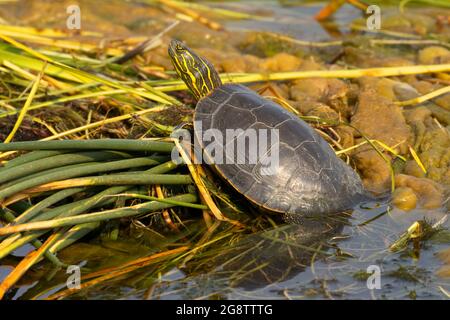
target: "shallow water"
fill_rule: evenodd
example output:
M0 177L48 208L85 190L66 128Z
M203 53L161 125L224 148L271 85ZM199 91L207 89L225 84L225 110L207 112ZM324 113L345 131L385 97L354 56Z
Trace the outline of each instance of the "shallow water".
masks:
M270 230L246 236L239 242L229 246L226 250L206 259L210 259L208 267L190 271L189 264L181 268L175 267L155 278L155 269L147 268L134 272L126 278L109 281L69 297L69 299L194 299L202 298L221 299L419 299L444 299L440 286L447 290L450 284L449 280L440 278L435 274L441 265L435 254L448 247L448 234L446 241L441 242L437 236L423 243L417 256L411 247L395 254L387 249L412 223L425 217L431 221L439 221L445 214L437 210L433 212L417 210L406 213L396 209L389 211L374 221L361 225L387 210L387 203L369 203L370 209L357 208L350 216L340 220L344 224L326 224L323 229L309 233L305 227L293 225L279 227L278 232ZM135 251L133 243L112 244L103 241L99 248L75 247L66 249L64 256L71 255L83 260L86 252L92 250L92 255L81 264L87 267L106 267L112 263L111 256L118 262L131 258L123 250ZM40 292L45 294L38 296L43 298L64 287L64 272L60 271L52 278L40 278L38 285L33 280L33 275L24 278L31 283L21 286L10 298L29 298ZM358 274L367 270L369 266L381 268L381 289L368 289L366 278L358 278ZM262 264L267 264L260 272L252 267ZM318 253L307 251L304 246L319 249ZM141 254L150 248L142 247ZM250 264L251 259L256 259L255 265ZM448 221L442 226L448 229ZM98 240L92 243L98 245Z
M345 6L336 13L333 20L322 25L316 21L313 17L323 5L323 3L313 3L292 7L282 7L278 2L272 1L267 1L264 5L264 9L270 11L272 14L273 21L242 20L230 21L226 22L226 26L231 30L242 31L242 30L253 31L261 31L274 32L302 40L315 41L328 40L333 37L324 26L328 25L334 29L344 33L349 31L348 24L354 19L361 16L360 11L351 6ZM258 6L258 1L245 1L241 6L247 7ZM239 7L239 4L229 5L221 5L226 8Z
M236 266L226 269L219 263L213 270L194 276L174 268L154 283L151 298L156 299L176 299L211 298L220 297L228 299L408 299L414 295L417 299L440 299L444 298L439 286L448 289L450 282L435 275L441 264L436 258L436 253L448 247L448 243L441 244L436 241L430 240L421 248L419 257L411 258L410 252L392 253L386 248L415 221L424 217L431 219L430 213L419 210L407 213L394 210L380 218L364 226L357 226L387 209L382 203L379 208L368 210L359 209L354 211L348 225L317 241L323 244L323 251L334 253L341 251L341 257L320 257L320 253L311 263L311 256L302 247L298 248L294 245L310 243L302 238L288 245L292 258L286 251L286 246L269 240L257 249L252 245L245 248L252 248L252 257L258 256L260 263L268 263L270 268L286 270L296 263L301 264L282 280L268 284L257 271L246 274L245 280L236 282L230 288L230 279L235 280L235 275L249 259L245 254L236 262ZM381 289L368 289L366 281L356 279L354 275L374 265L381 269ZM147 297L147 289L125 288L125 298L140 299ZM111 297L106 288L99 287L86 295L92 298ZM287 226L285 231L290 237L298 232L299 226ZM406 278L394 273L406 267ZM445 213L433 212L433 219L440 219ZM235 257L243 249L230 250L230 256ZM84 293L73 297L85 297ZM449 227L448 220L444 226ZM332 248L326 249L332 243ZM274 277L277 272L271 272Z
M114 280L83 291L68 298L113 299L152 299L207 298L242 299L262 298L267 299L409 299L445 299L440 287L450 292L450 280L437 277L436 272L443 264L435 254L449 247L448 241L428 240L423 244L417 257L409 245L408 250L397 253L390 252L388 248L413 222L425 218L433 222L438 221L447 214L444 209L428 210L417 209L407 212L396 209L389 209L386 203L369 203L370 209L358 208L337 227L306 236L299 226L283 226L281 235L273 231L250 235L225 252L212 259L213 263L200 270L189 270L189 265L185 268L175 267L155 278L155 272L150 268L145 268L124 279ZM274 21L229 21L225 23L226 27L237 32L244 30L268 31L286 34L299 39L319 41L333 38L312 16L321 4L313 4L284 8L278 2L266 1L263 10L273 11ZM57 276L35 282L33 274L14 292L9 295L10 299L29 298L44 288L56 286L40 298L45 297L63 287L64 272L59 271ZM132 256L125 253L134 243L125 243L123 249L113 248L104 256L98 252L98 256L82 259L87 266L108 266L111 262L111 255L123 262ZM252 257L256 256L260 262L268 263L267 283L260 279L259 271L245 273L243 277L236 276L246 264L248 255L239 255L248 248L253 248ZM381 289L369 289L364 279L357 279L356 275L374 265L381 269ZM348 32L348 23L361 15L356 9L346 6L335 17L335 27L344 33ZM250 8L260 2L243 1L219 5L226 8ZM310 253L302 245L316 243L321 253ZM299 247L294 240L287 245L269 239L295 239L300 233ZM0 280L4 278L10 269L5 262L0 268ZM22 256L31 249L26 247L14 252L18 256ZM364 222L386 211L380 218L361 226ZM225 263L230 256L236 256L235 265ZM291 272L284 275L278 275L279 270L286 271L289 265ZM256 240L265 239L257 248L253 246ZM450 223L447 219L442 226L448 229ZM92 244L98 245L98 239L90 239ZM145 246L140 253L150 249ZM80 252L75 250L74 255Z

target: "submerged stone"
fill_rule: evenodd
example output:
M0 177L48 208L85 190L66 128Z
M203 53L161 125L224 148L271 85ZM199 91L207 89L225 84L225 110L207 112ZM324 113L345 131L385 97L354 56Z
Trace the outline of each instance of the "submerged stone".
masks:
M397 207L402 210L407 211L414 209L416 207L418 199L417 200L417 196L415 193L412 188L406 187L400 187L395 190L392 196L392 203Z
M395 176L395 183L397 187L404 187L409 188L414 191L417 196L422 207L426 209L433 209L441 207L443 203L444 199L444 191L442 187L437 183L427 178L418 178L410 176L403 174L399 174Z

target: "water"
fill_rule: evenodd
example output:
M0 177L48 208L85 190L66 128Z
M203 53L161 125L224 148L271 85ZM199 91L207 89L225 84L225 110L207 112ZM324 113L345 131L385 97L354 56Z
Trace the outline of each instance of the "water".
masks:
M265 1L263 8L272 13L271 17L273 21L243 20L239 20L229 21L224 24L231 30L242 31L259 31L274 32L292 37L298 39L309 41L316 41L329 40L335 36L330 30L344 33L349 32L348 24L355 18L361 17L361 12L352 6L344 5L335 15L333 21L321 24L314 19L314 15L323 7L323 3L314 3L306 4L300 7L284 7L280 6L279 2L269 1ZM232 9L241 6L245 8L258 7L258 1L245 1L244 4L222 4L221 7Z
M314 226L314 231L307 225L303 226L291 225L242 237L238 242L219 248L211 254L206 252L195 257L191 263L175 265L159 275L157 271L158 265L141 269L122 279L118 278L102 283L69 297L79 299L200 299L205 298L218 299L387 299L444 299L441 289L449 290L450 282L446 279L440 278L435 274L442 264L436 257L436 253L448 247L448 240L442 243L436 237L422 243L418 256L414 254L411 245L405 250L395 253L387 249L414 221L425 218L431 221L439 221L446 214L439 210L431 211L417 210L406 213L396 209L390 210L379 218L368 223L364 223L389 209L387 203L370 203L370 209L357 208L351 215L333 216L333 220L326 220L320 227ZM97 248L98 241L94 239L91 249L87 244L80 249L75 246L66 250L64 257L72 256L74 260L83 260L86 267L104 267L120 264L132 258L132 254L125 254L123 249L130 248L130 253L136 250L132 242L116 244L112 247L105 242ZM47 292L41 298L64 288L64 269L46 280L41 274L37 283L32 275L24 278L30 283L21 286L13 297L21 298L31 297L38 292ZM381 275L381 289L368 289L366 278L357 276L370 268L379 268ZM39 271L47 275L50 270L48 264ZM447 220L443 225L447 230L450 224ZM150 249L142 246L141 254ZM255 266L266 265L259 271ZM6 272L8 268L1 268L1 273Z
M247 299L409 299L413 297L419 299L444 299L440 286L448 291L450 282L437 276L436 272L442 264L436 257L436 253L448 247L448 243L439 243L431 239L422 245L419 257L412 257L411 247L396 254L387 249L414 221L425 218L434 220L442 218L445 214L437 210L432 213L419 210L406 213L395 209L376 220L363 226L358 225L386 210L386 204L382 204L379 208L368 210L361 209L355 210L344 227L320 235L321 239L310 240L311 235L299 238L290 245L281 244L268 240L258 247L252 239L261 235L248 236L251 240L249 245L241 247L237 244L220 258L220 254L211 258L214 262L211 270L205 270L189 272L189 267L180 269L176 267L152 282L151 299L193 299L204 298ZM371 266L379 267L381 274L381 289L368 289L366 279L358 279L357 274L367 270ZM140 288L147 282L139 280L132 286L122 285L124 297L131 299L149 298L148 287ZM106 298L110 296L109 286L100 286L75 297ZM295 246L321 242L321 250L334 255L326 257L319 253L312 259L312 253ZM264 277L257 271L251 272L253 267L244 267L252 257L258 260L254 265L268 264L264 271ZM287 235L277 239L285 239L298 233L299 226L283 227ZM237 280L239 272L245 274L242 279ZM229 260L237 258L233 265L229 265ZM131 277L138 280L139 274ZM280 271L288 273L281 276ZM448 228L448 221L443 225ZM145 271L140 274L145 275Z

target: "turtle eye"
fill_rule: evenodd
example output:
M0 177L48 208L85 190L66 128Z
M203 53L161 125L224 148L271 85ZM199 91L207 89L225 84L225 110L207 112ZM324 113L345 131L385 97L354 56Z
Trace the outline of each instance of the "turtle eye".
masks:
M176 46L176 50L179 52L183 52L184 50L184 49L181 45L177 44Z

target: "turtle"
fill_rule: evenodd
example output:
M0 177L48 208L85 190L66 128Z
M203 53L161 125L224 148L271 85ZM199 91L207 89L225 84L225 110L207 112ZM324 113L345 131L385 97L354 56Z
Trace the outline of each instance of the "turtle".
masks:
M178 76L182 79L197 101L193 117L194 122L193 129L195 141L200 145L206 163L210 164L218 175L253 204L262 209L274 213L281 213L287 221L297 221L302 217L314 217L321 215L343 212L370 198L359 176L350 166L337 156L328 143L307 123L275 102L264 98L245 86L231 83L223 84L219 74L208 60L198 55L184 43L174 39L169 43L168 52ZM270 144L265 153L256 160L251 161L249 151L242 155L242 148L231 148L235 143L244 141L249 148L252 141L247 137L250 130L272 132L278 133L278 143ZM235 135L224 143L216 143L215 148L209 148L204 133L208 130L225 135L231 130L245 136L239 141L240 135ZM274 149L278 151L278 165L273 167L270 174L265 174L263 169L267 169L267 158ZM219 153L225 154L225 161L214 161ZM240 157L249 161L238 161ZM229 150L238 149L233 154Z

